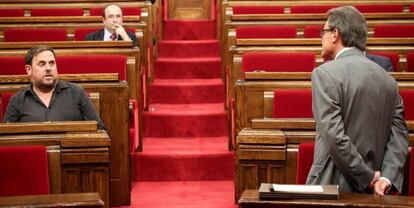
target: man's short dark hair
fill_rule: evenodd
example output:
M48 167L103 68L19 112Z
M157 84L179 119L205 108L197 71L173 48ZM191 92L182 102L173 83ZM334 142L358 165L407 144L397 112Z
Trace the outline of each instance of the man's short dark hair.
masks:
M121 10L122 12L122 8L117 4L109 4L105 6L104 7L102 11L102 14L103 18L106 18L105 14L106 8L113 5L118 6Z
M52 52L53 56L56 57L54 50L51 47L43 45L38 45L40 46L35 46L28 50L25 57L25 64L28 65L32 65L32 63L33 57L37 56L40 53L45 51L49 51Z

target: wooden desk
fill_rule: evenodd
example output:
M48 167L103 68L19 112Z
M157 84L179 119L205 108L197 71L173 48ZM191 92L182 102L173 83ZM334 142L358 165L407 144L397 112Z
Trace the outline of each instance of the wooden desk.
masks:
M58 207L73 208L79 207L86 208L100 208L104 206L104 202L100 198L98 193L70 193L68 194L58 194L38 195L18 196L4 197L0 197L0 207L8 207L21 208L30 207L34 208L47 207L51 207L60 208Z
M272 201L266 200L260 200L259 197L258 190L245 190L242 195L239 201L239 207L242 208L285 208L314 207L356 207L361 208L368 207L397 208L414 207L414 197L402 196L383 196L383 197L365 194L347 193L340 193L340 200L276 200Z

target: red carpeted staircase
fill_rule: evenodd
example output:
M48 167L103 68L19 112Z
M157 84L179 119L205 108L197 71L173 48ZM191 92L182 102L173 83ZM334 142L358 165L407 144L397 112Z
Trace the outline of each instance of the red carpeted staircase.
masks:
M228 151L228 143L227 114L224 108L225 91L221 77L220 65L221 65L219 45L215 32L215 21L209 20L167 20L164 24L164 38L158 45L159 51L154 70L154 82L150 84L149 93L149 111L144 113L144 141L143 152L133 153L131 157L133 182L132 186L131 207L154 208L166 208L171 207L184 208L188 207L215 208L232 208L237 207L234 203L234 186L233 177L234 171L233 152Z

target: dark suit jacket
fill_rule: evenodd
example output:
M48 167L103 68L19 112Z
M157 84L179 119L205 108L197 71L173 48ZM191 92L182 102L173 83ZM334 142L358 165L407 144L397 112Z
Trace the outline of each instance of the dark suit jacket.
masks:
M390 58L386 57L367 53L366 55L368 59L369 59L379 65L383 68L388 72L393 72L393 66L391 62Z
M90 33L86 35L85 40L90 41L94 41L103 40L104 38L104 29L102 29L95 32ZM128 36L129 36L132 41L134 46L137 46L137 38L135 34L131 32L127 31ZM118 40L123 40L121 36L118 35Z

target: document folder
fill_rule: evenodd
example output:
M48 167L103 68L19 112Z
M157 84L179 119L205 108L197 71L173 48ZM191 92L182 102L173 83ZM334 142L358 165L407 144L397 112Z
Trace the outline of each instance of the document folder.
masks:
M262 199L316 199L339 200L339 189L338 185L323 185L319 186L311 185L300 185L280 184L276 184L262 183L259 189L259 198Z

